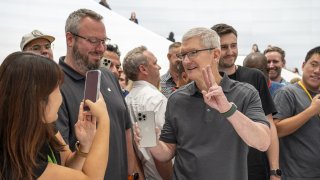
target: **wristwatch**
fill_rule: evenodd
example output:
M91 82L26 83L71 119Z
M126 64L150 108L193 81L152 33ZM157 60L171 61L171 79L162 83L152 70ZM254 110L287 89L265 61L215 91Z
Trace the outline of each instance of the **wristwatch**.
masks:
M281 169L276 169L274 170L270 170L270 175L278 176L281 177L282 173Z
M231 103L231 108L227 111L223 113L220 114L225 118L227 118L233 115L237 110L237 106L232 102Z

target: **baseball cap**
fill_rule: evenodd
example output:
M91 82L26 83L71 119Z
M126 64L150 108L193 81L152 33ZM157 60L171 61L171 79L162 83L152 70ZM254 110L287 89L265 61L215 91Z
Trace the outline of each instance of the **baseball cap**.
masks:
M23 50L26 45L30 42L36 39L42 38L46 39L51 43L56 39L52 36L43 34L43 33L38 30L33 30L31 33L25 34L22 38L20 45L21 50Z

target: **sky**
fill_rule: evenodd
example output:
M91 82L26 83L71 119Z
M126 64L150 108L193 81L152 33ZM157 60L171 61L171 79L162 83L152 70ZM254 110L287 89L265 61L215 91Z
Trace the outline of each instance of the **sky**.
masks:
M240 0L225 0L221 1L211 0L117 0L107 0L113 11L125 17L129 18L132 11L136 12L140 25L166 38L167 38L170 31L174 32L176 41L180 41L183 34L192 27L207 27L209 28L218 23L225 23L234 27L238 32L238 40L239 54L245 56L250 52L253 43L257 43L261 52L269 45L274 45L282 48L286 51L287 68L290 69L297 66L301 71L301 65L308 50L320 45L320 1L316 0Z

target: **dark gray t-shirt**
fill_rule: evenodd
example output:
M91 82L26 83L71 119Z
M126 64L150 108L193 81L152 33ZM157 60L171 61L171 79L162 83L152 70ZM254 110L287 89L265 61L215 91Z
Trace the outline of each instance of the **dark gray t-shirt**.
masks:
M101 83L100 90L105 100L107 106L110 119L110 142L108 166L106 172L105 179L117 179L122 180L127 179L128 169L127 164L126 136L125 131L131 127L131 121L125 101L123 97L121 89L117 80L111 72L101 68ZM74 126L77 121L80 102L83 100L85 81L85 77L75 71L66 64L64 62L64 57L60 57L59 64L65 74L64 82L60 89L63 97L63 102L59 110L58 115L57 127L64 139L69 145L71 150L74 151L76 139L75 135Z
M160 138L163 142L176 144L176 153L174 167L174 179L185 180L199 179L204 180L218 179L229 180L248 180L247 169L247 159L248 147L245 142L241 139L229 121L221 116L219 112L206 105L201 94L196 86L197 85L193 82L174 92L169 98L165 117L166 119ZM257 90L249 84L245 83L241 83L230 79L225 75L220 83L229 102L233 102L238 106L238 110L254 121L263 123L269 125L262 108L261 102Z
M305 180L309 178L314 178L320 180L320 120L319 116L313 116L312 118L296 131L288 136L283 137L279 139L280 147L280 166L283 172L284 176L283 180L294 180L301 179ZM291 117L296 115L300 113L310 106L311 100L303 89L296 83L292 85L288 85L279 90L275 93L274 100L278 113L274 115L274 119L283 119ZM312 97L316 95L315 93L309 92Z

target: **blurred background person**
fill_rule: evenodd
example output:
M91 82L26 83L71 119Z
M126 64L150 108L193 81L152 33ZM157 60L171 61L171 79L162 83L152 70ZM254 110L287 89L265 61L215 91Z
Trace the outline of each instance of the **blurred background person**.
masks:
M243 66L246 67L251 68L255 68L263 72L264 75L267 81L268 86L271 96L273 96L276 90L284 86L283 84L273 81L271 81L268 75L267 66L268 63L266 58L265 55L259 52L254 52L256 53L251 53L245 57L244 61L243 62Z
M175 90L177 79L177 71L175 65L175 63L180 59L175 55L179 53L180 53L181 43L182 42L173 42L169 47L167 57L169 61L169 68L167 72L163 75L161 77L160 84L161 92L168 98L173 91Z
M107 4L107 0L100 0L99 4L109 9L110 11L111 9L108 3Z
M178 78L176 84L176 89L177 89L189 83L190 82L192 81L188 78L188 77L187 73L186 73L182 63L182 61L178 60L177 62L176 60L176 64L175 66L178 74Z
M255 52L260 52L260 51L257 44L253 44L252 47L251 53L252 51L252 53Z
M109 68L112 73L118 78L120 77L120 73L123 71L121 65L120 57L121 53L119 49L118 45L114 44L106 44L105 50L103 54L103 58L104 57L111 61L110 67Z
M285 51L279 47L275 46L271 46L264 50L264 54L267 58L268 62L268 70L269 78L273 81L274 81L287 85L288 83L285 79L281 77L281 72L283 67L284 68L286 64L285 55Z
M172 42L175 42L174 35L174 33L172 32L170 32L168 38L167 39Z
M38 30L33 30L33 31L29 33L24 35L21 40L20 45L21 50L24 51L30 52L47 57L53 60L53 54L52 49L53 45L52 43L55 39L53 36L44 34Z
M136 17L136 13L135 12L131 12L131 16L130 16L129 20L135 22L133 23L139 24L138 19Z

